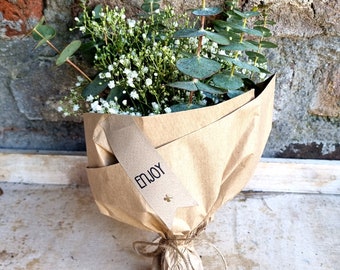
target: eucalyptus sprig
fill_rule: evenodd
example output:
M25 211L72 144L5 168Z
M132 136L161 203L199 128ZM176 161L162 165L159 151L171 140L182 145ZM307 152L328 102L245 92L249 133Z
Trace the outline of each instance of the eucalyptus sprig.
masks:
M205 0L202 0L201 8L193 11L193 15L198 16L201 23L199 28L191 28L183 29L175 33L175 36L179 38L188 38L197 37L199 41L197 46L196 55L178 60L176 64L179 70L185 74L191 77L191 81L179 81L168 84L171 86L191 92L191 97L195 91L201 91L213 95L219 96L223 99L226 95L230 98L234 97L246 91L256 83L254 73L263 74L270 73L264 68L267 61L265 56L261 54L262 48L274 48L276 45L263 39L271 36L271 32L266 26L272 22L268 21L266 11L262 12L263 19L255 22L255 26L252 28L248 26L249 19L261 16L261 13L257 11L257 8L251 11L242 11L237 8L237 1L226 1L226 11L218 7L206 7ZM218 44L218 51L210 56L210 58L204 57L201 52L202 42L205 39ZM215 16L223 13L226 17L226 20L214 20L214 31L207 30L205 24L207 16ZM254 38L259 38L259 41L255 41Z

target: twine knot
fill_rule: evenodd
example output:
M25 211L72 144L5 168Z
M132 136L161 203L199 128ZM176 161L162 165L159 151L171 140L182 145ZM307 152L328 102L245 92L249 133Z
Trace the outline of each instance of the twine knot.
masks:
M163 270L203 270L203 267L201 258L194 248L194 242L198 242L200 245L203 241L207 243L214 248L222 259L224 264L224 268L227 269L226 261L224 257L217 247L208 241L195 238L197 237L183 238L177 238L169 239L158 237L154 241L150 242L146 241L136 241L133 243L133 247L136 253L143 256L148 257L153 257L154 259L152 269Z

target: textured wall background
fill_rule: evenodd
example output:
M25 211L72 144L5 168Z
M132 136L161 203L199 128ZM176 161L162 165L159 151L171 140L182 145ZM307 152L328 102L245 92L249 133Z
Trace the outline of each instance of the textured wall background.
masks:
M270 52L270 69L277 73L277 85L273 129L264 156L269 157L319 158L332 159L340 159L340 30L340 5L338 0L267 0L265 3L270 5L271 16L278 24L273 28L274 36L273 41L279 45L278 49ZM55 26L59 33L58 38L53 41L61 49L69 40L67 29L72 24L72 11L76 9L76 2L69 0L33 0L29 1L19 0L0 0L0 148L9 149L52 150L85 150L82 123L74 119L64 119L56 112L57 102L74 81L75 74L68 66L56 67L54 63L54 53L48 48L40 48L33 50L35 43L28 37L24 36L44 13L47 21ZM193 7L199 0L183 1L185 0L172 1L178 10L184 10ZM128 12L133 13L138 10L141 0L129 1ZM260 1L248 0L241 3L245 8ZM125 0L110 0L122 6ZM221 1L208 1L209 4L217 4Z

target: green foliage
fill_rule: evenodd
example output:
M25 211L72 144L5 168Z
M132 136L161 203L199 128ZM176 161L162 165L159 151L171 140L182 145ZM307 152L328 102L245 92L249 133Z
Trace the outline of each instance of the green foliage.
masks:
M77 113L83 111L140 115L158 114L198 108L217 103L236 96L246 91L267 74L267 59L261 50L275 48L275 44L264 39L272 36L269 26L275 23L269 20L266 10L256 9L245 11L238 9L237 0L226 1L224 7L205 7L205 1L202 0L202 7L191 11L196 19L192 22L186 14L177 14L169 7L160 10L161 0L144 0L138 19L127 18L124 9L98 5L92 9L87 8L85 0L82 3L83 13L75 18L76 24L72 31L79 30L81 38L72 42L60 51L50 42L57 32L42 19L32 30L32 36L37 42L37 47L46 44L55 50L59 55L55 64L60 65L66 62L76 69L86 80L80 78L63 104L72 108L71 112L63 108L64 114ZM75 53L80 53L90 64L94 78L88 76L70 60ZM207 27L207 21L213 22Z
M179 60L178 60L176 64L178 69L186 75L199 79L203 79L207 78L216 73L221 69L221 65L217 61L198 56L193 56L195 57L187 58L183 58Z
M50 26L46 25L44 25L44 16L39 22L33 29L32 32L32 36L34 40L38 41L38 43L36 46L36 48L40 46L45 43L51 39L55 37L56 33L55 29Z
M154 10L158 10L160 7L160 0L144 0L144 2L141 7L143 11L145 11L147 13L152 13L156 11Z
M74 41L73 41L68 45L64 49L60 54L56 61L56 63L58 66L64 63L79 49L81 45L81 41L80 40L76 40Z
M193 15L198 16L201 23L198 28L182 29L175 33L175 36L179 38L198 38L198 43L195 58L191 57L181 59L177 61L177 66L180 71L192 78L192 82L188 81L171 83L170 86L189 91L201 91L214 94L224 99L225 93L232 98L248 90L248 85L253 85L264 77L268 72L266 69L267 58L262 53L262 48L275 48L276 44L263 40L271 36L271 32L267 25L273 25L274 22L268 20L266 10L260 11L258 7L250 11L243 11L238 8L237 1L226 1L225 5L225 9L204 7L193 11ZM207 56L205 54L204 63L199 62L204 43L217 44L216 51ZM213 21L214 26L213 30L208 30L205 25L206 17L219 14L223 14L225 19L218 19ZM215 91L210 92L202 88L197 87L198 82L203 83L207 86L212 87ZM205 64L211 62L215 68L211 68L211 65ZM217 63L221 64L217 69ZM203 6L206 1L202 1Z

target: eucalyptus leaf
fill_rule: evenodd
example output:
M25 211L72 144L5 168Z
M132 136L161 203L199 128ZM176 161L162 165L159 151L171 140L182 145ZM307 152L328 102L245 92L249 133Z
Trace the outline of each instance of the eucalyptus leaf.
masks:
M198 89L196 85L193 81L179 81L177 82L169 83L168 86L184 90L189 91L197 91Z
M243 92L245 91L240 90L228 90L227 94L229 98L233 98L238 96L245 93Z
M263 73L267 74L271 74L271 72L263 68L261 68L259 67L260 72Z
M246 11L242 12L237 10L234 10L232 11L241 17L244 18L248 18L256 16L259 16L260 14L259 12L255 11Z
M201 36L205 34L205 32L204 30L200 30L192 28L185 28L187 29L182 29L175 32L174 37L177 38L183 38L196 37Z
M209 31L203 31L205 32L205 36L211 40L221 45L228 45L230 42L227 36L223 35L222 34Z
M261 43L260 43L262 48L277 48L277 45L271 42L267 41L261 41Z
M254 22L254 25L264 26L267 25L275 25L276 23L274 21L270 20L265 20L267 21L262 20L258 20Z
M233 51L231 50L241 51L252 50L256 50L259 48L252 43L245 41L241 43L239 42L232 43L226 46L221 46L220 49L224 50Z
M99 19L101 18L100 14L102 10L102 5L100 4L96 6L95 7L93 10L94 17L95 19Z
M214 25L220 28L226 29L224 28L228 27L228 23L225 21L217 19L218 20L214 20L213 23Z
M107 101L114 100L117 98L120 99L123 94L123 87L122 87L118 85L111 89L106 99Z
M235 20L242 22L242 16L241 16L233 11L235 10L233 8L232 10L228 10L226 13L228 16L228 21Z
M66 62L68 58L72 56L80 47L81 46L81 42L80 40L76 40L74 41L73 41L68 45L65 48L60 54L56 61L56 65L58 66Z
M99 73L94 80L84 88L82 92L82 96L85 98L91 95L94 97L101 93L108 85L108 82L105 81L101 79Z
M196 109L204 107L204 106L197 104L193 104L179 103L181 104L177 104L170 107L172 112L177 112L189 110Z
M223 94L226 93L217 88L207 84L203 83L199 81L196 81L195 83L198 89L198 90L212 94Z
M258 73L260 72L259 68L253 65L249 64L246 62L242 61L238 59L232 59L232 61L231 62L238 67L244 69L254 72L258 72Z
M272 36L270 29L267 28L262 26L256 26L255 25L254 30L260 31L258 32L261 32L263 37L268 37Z
M243 85L243 81L241 78L234 76L232 76L229 74L220 73L213 76L213 81L217 87L228 90L236 90L241 88L244 84Z
M197 79L203 79L207 78L216 73L221 69L221 64L216 61L202 57L197 56L193 56L195 57L179 59L176 64L177 68L183 73Z
M264 55L257 52L248 51L246 52L245 52L248 57L254 61L256 58L257 63L266 63L267 61L266 57Z
M33 30L32 35L32 36L35 40L39 41L35 48L39 47L40 46L45 43L47 42L45 41L52 39L56 34L56 32L54 28L52 27L51 26L38 24Z
M223 10L222 8L218 7L206 7L208 8L197 9L192 12L194 15L199 16L212 16L220 14Z
M143 11L147 12L150 13L148 12L153 12L158 9L160 8L160 3L159 5L158 1L149 1L149 3L143 3L141 7Z
M249 28L245 26L242 24L237 23L233 22L227 22L228 26L232 28L242 32L245 33L256 36L262 37L263 35L262 31L255 29Z
M151 3L158 3L162 0L145 0L142 2L150 4Z

